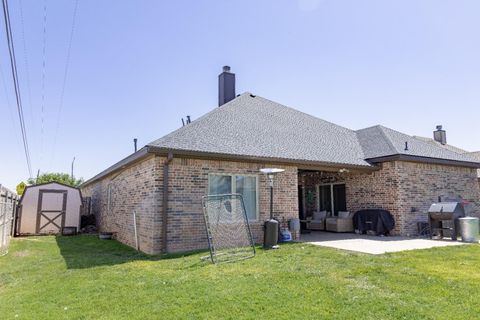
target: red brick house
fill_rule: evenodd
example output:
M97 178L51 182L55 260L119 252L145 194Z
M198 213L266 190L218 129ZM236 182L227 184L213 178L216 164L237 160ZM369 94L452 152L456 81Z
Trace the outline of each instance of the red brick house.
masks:
M437 201L439 197L460 197L469 201L471 214L480 214L480 195L477 173L480 161L442 146L380 126L354 131L317 118L250 93L235 96L235 75L226 68L219 78L219 106L200 118L153 142L87 181L81 187L84 196L89 196L101 230L115 232L118 240L133 246L135 242L132 213L136 210L141 250L148 253L175 252L206 248L207 244L203 220L201 198L207 194L235 192L243 194L247 211L256 241L261 243L263 235L262 225L268 216L269 209L267 181L258 171L262 168L275 166L286 170L278 176L275 185L275 216L280 220L309 216L315 210L328 210L334 215L343 210L354 212L360 209L381 208L389 210L396 219L395 234L415 235L417 221L426 221L426 211L431 203ZM443 139L445 132L441 130L434 134Z

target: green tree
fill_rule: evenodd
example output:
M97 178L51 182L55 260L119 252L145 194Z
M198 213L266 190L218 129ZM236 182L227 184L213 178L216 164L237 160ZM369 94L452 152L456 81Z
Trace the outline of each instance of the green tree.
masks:
M16 187L16 193L21 196L22 194L23 196L24 191L27 186L26 183L24 183L23 181L19 183Z
M72 178L69 174L63 173L54 173L48 172L50 173L43 173L37 178L30 178L28 181L29 185L34 185L52 182L57 182L71 186L76 187L78 187L84 180L81 178L77 179L74 177Z

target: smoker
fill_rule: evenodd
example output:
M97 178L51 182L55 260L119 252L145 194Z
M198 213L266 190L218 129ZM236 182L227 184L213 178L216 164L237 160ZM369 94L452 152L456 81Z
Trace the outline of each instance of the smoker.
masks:
M458 202L441 202L437 203L433 203L430 207L428 212L431 234L432 239L443 239L445 231L450 232L452 240L456 240L459 233L459 218L465 217L465 213L464 208L462 204Z

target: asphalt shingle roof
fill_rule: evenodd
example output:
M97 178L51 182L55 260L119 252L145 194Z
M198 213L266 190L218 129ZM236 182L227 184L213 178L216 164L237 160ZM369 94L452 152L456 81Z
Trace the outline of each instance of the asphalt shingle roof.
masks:
M455 146L448 144L443 145L439 142L431 138L419 136L413 136L416 138L427 142L431 144L435 145L439 147L445 148L451 151L462 154L468 153L469 152L465 150Z
M452 151L451 148L445 148L440 145L426 141L413 136L408 135L380 125L363 129L357 131L359 141L362 146L366 159L370 159L392 155L404 155L429 158L450 160L462 162L469 162L474 163L478 161L468 154L463 154ZM406 142L409 148L406 151Z
M280 160L296 163L303 162L319 165L348 166L374 168L375 159L391 156L405 156L420 157L426 161L434 161L429 159L449 160L459 165L466 165L480 168L480 155L455 152L461 149L452 146L448 148L430 139L414 137L379 125L355 131L340 126L247 92L208 113L189 124L153 142L84 183L88 184L152 152L167 151L205 154L210 157L219 156ZM408 150L405 150L405 141L408 145Z
M423 139L407 135L380 125L355 131L334 124L250 93L244 93L228 103L210 112L193 122L147 145L153 147L171 150L179 150L215 154L268 158L358 166L372 166L367 160L394 155L402 155L474 163L480 161L467 154L461 154L452 150Z
M309 161L317 163L330 163L370 167L364 156L355 131L334 124L269 100L249 93L244 93L228 103L217 108L189 124L149 144L148 146L167 149L182 150L211 153L291 160Z

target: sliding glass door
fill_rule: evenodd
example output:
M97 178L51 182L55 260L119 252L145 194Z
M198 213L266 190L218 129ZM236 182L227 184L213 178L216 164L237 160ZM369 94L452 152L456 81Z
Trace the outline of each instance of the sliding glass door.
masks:
M338 212L341 211L347 211L346 200L346 188L345 184L334 184L333 186L332 184L333 192L333 199L334 207L333 211L335 216L338 216Z
M319 198L318 196L319 202L319 211L324 211L331 212L332 207L331 194L331 185L320 185L318 189L319 193Z
M346 188L345 184L324 184L318 186L317 193L318 197L318 205L319 211L325 211L330 212L330 214L334 216L338 216L338 211L346 211Z

